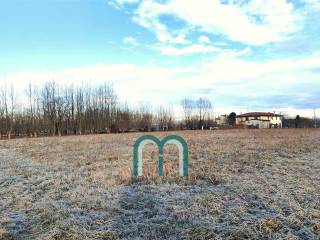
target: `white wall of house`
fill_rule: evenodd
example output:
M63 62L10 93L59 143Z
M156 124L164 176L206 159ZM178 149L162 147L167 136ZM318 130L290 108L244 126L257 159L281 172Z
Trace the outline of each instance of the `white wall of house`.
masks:
M268 128L273 127L277 125L280 129L282 126L282 120L280 116L259 116L255 117L237 117L236 120L236 124L239 125L254 126L260 128Z
M280 116L275 116L277 117L272 117L271 121L270 119L270 124L276 125L280 126L281 129L282 125L282 120Z

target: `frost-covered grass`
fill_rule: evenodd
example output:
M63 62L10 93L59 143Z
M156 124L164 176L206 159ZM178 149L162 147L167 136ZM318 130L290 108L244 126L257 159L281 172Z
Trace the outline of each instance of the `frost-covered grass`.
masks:
M21 139L0 142L0 239L249 239L320 239L320 131L300 129L296 130L284 130L269 129L264 130L189 131L176 132L187 140L189 147L190 161L188 178L177 177L177 164L178 160L176 147L168 145L165 150L165 177L157 177L156 167L157 149L153 146L147 146L144 152L144 179L131 179L132 154L134 141L140 134L119 134ZM157 133L158 137L163 137L169 133Z

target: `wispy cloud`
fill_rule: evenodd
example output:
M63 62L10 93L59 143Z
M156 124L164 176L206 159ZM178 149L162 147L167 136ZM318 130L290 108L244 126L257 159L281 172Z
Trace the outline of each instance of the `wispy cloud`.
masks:
M239 51L239 45L237 48L234 43L238 43L248 47L263 46L273 43L287 42L299 32L303 30L306 18L306 7L302 8L298 8L295 4L286 0L271 0L267 1L259 0L251 0L247 1L239 0L229 0L225 1L217 0L204 0L200 1L196 0L170 0L166 1L154 0L113 0L114 3L131 15L132 20L135 24L140 25L154 34L158 42L153 44L155 49L166 55L173 56L179 56L195 54L219 53L225 49L227 55L230 52ZM302 0L309 8L318 6L318 2L313 0ZM219 50L219 46L225 46ZM178 20L179 24L175 24Z
M319 97L320 67L320 46L319 25L320 4L319 0L165 0L106 0L118 9L109 8L107 13L91 20L96 24L81 25L89 33L98 33L92 37L88 38L81 44L74 46L75 52L83 53L67 60L64 55L56 51L48 51L48 61L43 63L37 59L37 53L45 53L52 45L44 45L43 50L29 52L28 61L22 61L26 54L22 51L15 55L17 60L7 61L5 54L2 60L9 63L3 66L15 65L19 69L29 62L30 69L55 69L62 65L65 69L18 72L4 76L0 80L16 84L22 89L27 81L41 82L54 79L63 84L73 81L75 85L83 82L98 83L104 81L112 80L120 98L129 102L137 102L141 101L178 103L183 96L205 96L211 98L215 105L237 109L244 106L288 109L299 108L310 108L316 106ZM84 51L89 43L95 47L88 57ZM112 21L119 21L119 27L113 28ZM117 48L112 45L107 42L117 42ZM60 34L62 37L73 34ZM88 3L88 7L97 5ZM85 66L73 68L67 66ZM103 64L107 62L120 64ZM95 26L100 26L96 29L90 29ZM12 44L10 51L15 49ZM119 42L119 36L124 37ZM109 31L104 32L106 26Z
M133 20L138 24L148 29L154 33L159 41L165 43L182 44L186 44L190 42L186 39L186 35L187 29L181 29L178 31L171 31L170 27L169 27L160 21L160 16L168 12L168 9L166 5L153 1L147 0L149 1L142 1L138 8L135 10Z
M144 101L162 104L165 98L167 102L178 103L184 96L207 96L217 105L236 108L242 106L278 109L283 108L311 108L316 107L318 97L320 93L319 85L320 77L319 72L313 69L320 69L320 54L311 56L298 59L281 59L259 62L244 60L239 57L222 55L215 60L198 63L186 68L178 67L164 67L152 65L118 64L103 64L88 66L80 68L70 68L53 71L22 72L5 76L7 83L14 83L23 90L27 82L31 80L39 84L46 80L55 80L62 84L71 83L70 79L74 80L74 85L86 82L96 84L106 81L111 80L117 91L121 100L133 103Z
M211 42L209 38L206 36L202 35L198 37L198 42L204 44L210 44Z
M210 34L221 35L225 36L227 39L251 45L261 45L272 42L282 41L288 38L291 34L296 32L301 29L300 21L301 17L298 11L295 11L293 4L284 0L271 0L267 1L257 0L252 0L247 2L239 1L231 1L223 2L216 0L204 0L200 1L196 0L171 0L164 2L153 0L140 1L138 8L134 12L134 21L144 27L154 32L160 42L164 42L183 43L187 43L186 34L191 31L202 31ZM178 30L171 31L170 27L161 21L161 16L170 15L179 19L185 22L186 26Z
M221 53L222 50L213 46L211 46L200 44L193 44L185 47L176 47L168 45L166 46L160 46L156 48L162 53L162 54L172 56L176 56L189 55L203 53Z
M132 37L128 36L128 37L123 38L122 42L127 46L132 47L136 47L140 45L136 39Z

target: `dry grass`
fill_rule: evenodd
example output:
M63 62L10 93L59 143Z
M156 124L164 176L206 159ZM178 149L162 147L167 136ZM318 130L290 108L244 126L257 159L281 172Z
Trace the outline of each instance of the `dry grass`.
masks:
M132 155L134 140L142 134L120 134L20 139L0 142L0 239L193 239L319 239L320 229L320 132L316 130L285 130L270 129L264 130L186 131L177 133L187 140L189 147L189 178L178 178L177 164L178 160L176 147L168 145L165 150L165 177L158 177L156 164L157 150L154 146L147 146L144 152L144 177L137 180L131 178ZM163 137L169 133L157 133L157 137Z

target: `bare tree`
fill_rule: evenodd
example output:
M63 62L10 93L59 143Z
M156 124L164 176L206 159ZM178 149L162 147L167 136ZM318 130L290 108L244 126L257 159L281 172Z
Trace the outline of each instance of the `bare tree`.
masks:
M9 123L10 119L9 118L8 105L7 92L7 88L6 83L1 89L1 93L3 117L3 126L4 126L3 130L8 137L9 135Z
M153 117L153 116L151 112L150 108L147 104L143 103L145 104L141 104L137 114L137 117L138 129L142 131L150 131L152 125Z
M8 137L10 140L12 133L13 129L14 125L13 127L15 120L14 115L16 104L16 97L14 89L12 83L10 86L9 98L10 96L10 113L9 126L9 130Z
M173 121L172 112L168 109L161 105L158 110L156 119L159 130L163 131L171 129L173 125Z
M211 108L212 110L212 105L210 100L206 98L200 98L196 101L196 105L198 112L198 124L199 129L203 128L204 126L204 121L207 116L207 119L210 113Z
M28 100L28 104L27 115L26 123L27 125L25 130L27 135L34 136L36 137L37 136L37 132L36 128L37 128L36 124L37 104L37 95L36 90L31 81L30 81L28 85L27 84L26 92Z
M185 124L188 129L191 129L192 127L192 117L195 106L195 102L191 99L186 98L181 101L181 105L183 109L184 113L184 118Z
M125 132L130 130L130 128L132 120L132 114L127 104L124 104L122 107L118 108L117 113L117 120L119 127L120 132Z
M171 129L174 125L173 113L170 108L162 106L155 112L151 111L150 105L146 104L141 104L134 110L126 105L122 105L118 103L117 95L110 83L104 83L98 86L90 85L84 85L75 87L72 85L67 85L63 86L52 80L46 82L41 86L34 85L30 82L26 87L25 92L25 100L21 105L17 104L17 95L12 84L9 88L5 85L0 88L0 137L3 134L10 138L15 135L24 136L38 136L75 134L128 131L135 129L144 131L148 131L152 128L152 124L156 123L161 130ZM193 100L186 99L182 103L185 114L185 122L191 127L193 122L195 105Z

